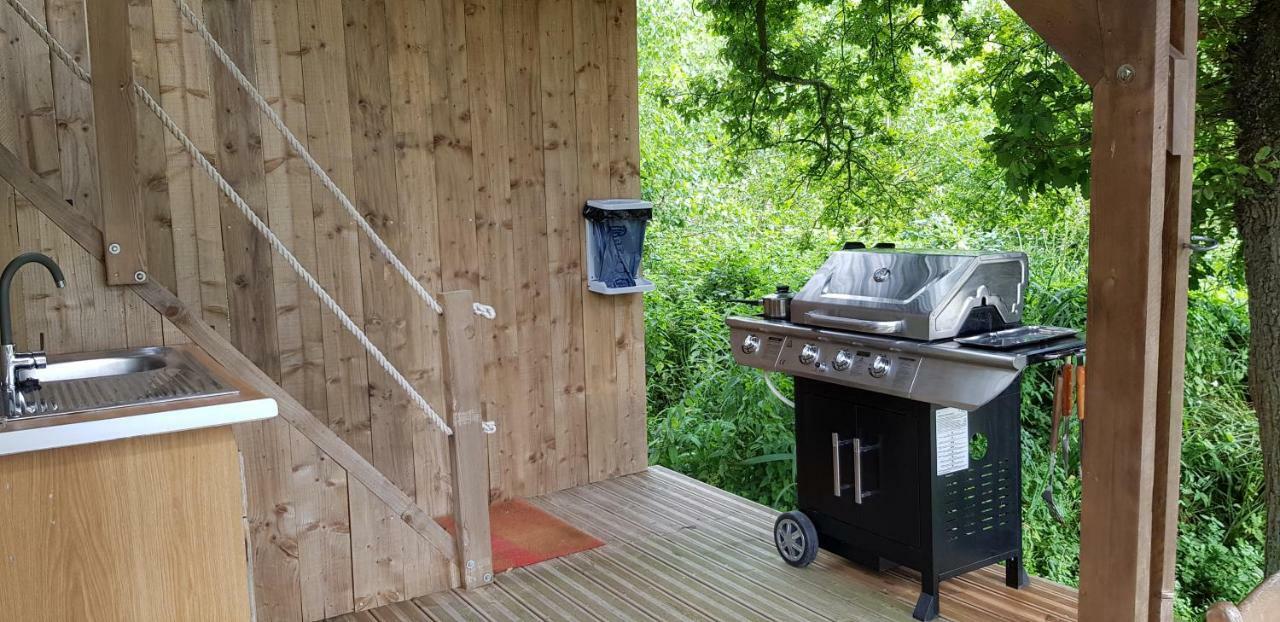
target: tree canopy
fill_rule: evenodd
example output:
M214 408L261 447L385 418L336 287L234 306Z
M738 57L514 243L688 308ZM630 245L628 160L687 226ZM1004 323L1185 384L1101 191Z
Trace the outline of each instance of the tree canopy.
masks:
M856 218L896 217L930 188L896 160L894 146L903 136L895 124L899 113L919 92L910 75L921 57L936 57L965 72L966 87L959 96L971 104L990 106L998 124L985 138L985 147L1002 170L1008 188L1025 196L1069 188L1088 194L1092 108L1090 87L1003 3L944 0L701 0L696 7L708 15L711 31L722 38L723 67L697 76L682 106L686 114L719 118L737 154L773 149L796 159L788 183L817 185L824 197L826 222L839 225ZM1208 0L1201 3L1202 36L1199 57L1197 157L1193 225L1197 232L1220 239L1232 238L1232 209L1247 176L1274 177L1280 163L1268 149L1245 161L1237 156L1228 77L1231 50L1239 41L1239 20L1253 6L1253 0Z

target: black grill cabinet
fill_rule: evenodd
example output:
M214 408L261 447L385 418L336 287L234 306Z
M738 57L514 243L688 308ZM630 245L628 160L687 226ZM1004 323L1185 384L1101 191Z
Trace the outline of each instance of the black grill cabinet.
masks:
M921 592L913 616L927 621L938 615L939 581L995 563L1006 561L1006 583L1012 587L1026 587L1028 580L1022 565L1020 453L1021 376L988 405L967 413L968 467L938 476L939 406L850 387L797 377L795 381L798 509L813 521L821 547L878 571L901 564L921 572ZM944 438L954 449L963 412L944 411Z

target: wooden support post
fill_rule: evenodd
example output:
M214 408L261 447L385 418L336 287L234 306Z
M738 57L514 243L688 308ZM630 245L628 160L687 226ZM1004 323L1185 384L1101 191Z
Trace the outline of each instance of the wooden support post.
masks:
M1177 532L1181 425L1185 355L1190 208L1193 163L1196 51L1198 20L1197 0L1134 0L1125 2L1006 0L1094 89L1089 297L1090 381L1087 388L1090 411L1084 457L1079 618L1085 620L1170 620L1172 615Z
M476 317L473 311L474 297L472 291L452 291L444 294L444 330L442 334L442 355L446 377L446 404L448 421L454 432L449 444L454 500L457 552L456 560L459 566L462 587L469 590L489 584L493 578L489 515L489 491L487 446L482 428L480 390L482 374L480 366Z
M132 48L130 40L129 3L122 0L88 0L86 4L89 47L91 59L92 95L98 153L97 163L101 199L107 281L111 285L130 285L146 281L143 211L137 172L138 139L133 98Z
M1172 486L1174 514L1165 518L1176 522L1178 451L1174 430L1181 411L1181 349L1185 320L1186 258L1181 256L1186 226L1181 193L1189 191L1189 168L1185 179L1169 165L1182 163L1168 155L1170 114L1170 50L1171 0L1135 0L1123 3L1098 3L1099 25L1104 36L1102 77L1094 86L1094 125L1089 292L1090 381L1087 388L1090 407L1084 461L1081 550L1080 618L1084 620L1144 620L1162 613L1152 610L1152 585L1164 583L1161 571L1152 569L1153 553L1172 558L1176 524L1155 524L1156 500L1165 504L1166 492Z
M1162 247L1161 321L1156 419L1152 531L1148 620L1166 622L1173 619L1180 485L1180 466L1186 335L1187 281L1189 254L1194 135L1196 58L1198 11L1197 0L1172 0L1171 5L1169 39L1169 111Z

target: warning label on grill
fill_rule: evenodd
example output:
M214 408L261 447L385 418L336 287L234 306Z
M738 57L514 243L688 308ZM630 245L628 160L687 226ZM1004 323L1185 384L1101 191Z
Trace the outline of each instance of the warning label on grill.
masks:
M948 407L938 409L935 414L936 432L937 475L942 476L969 468L969 456L968 411Z

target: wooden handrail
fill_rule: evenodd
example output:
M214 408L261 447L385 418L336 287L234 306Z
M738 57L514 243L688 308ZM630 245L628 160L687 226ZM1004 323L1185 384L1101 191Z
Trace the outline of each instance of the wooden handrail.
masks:
M280 415L384 503L406 524L449 560L458 560L454 539L418 506L415 501L256 366L233 345L202 321L171 291L152 279L130 289L228 370L241 376L255 389L277 401ZM100 261L104 259L101 229L78 213L9 150L0 144L0 175L40 211L90 254ZM486 548L488 540L486 512L484 522ZM460 316L473 317L469 310ZM482 496L487 500L487 484ZM480 528L472 521L473 529Z
M1268 578L1250 593L1238 606L1229 602L1219 602L1212 606L1206 614L1206 622L1268 622L1280 619L1280 572Z

